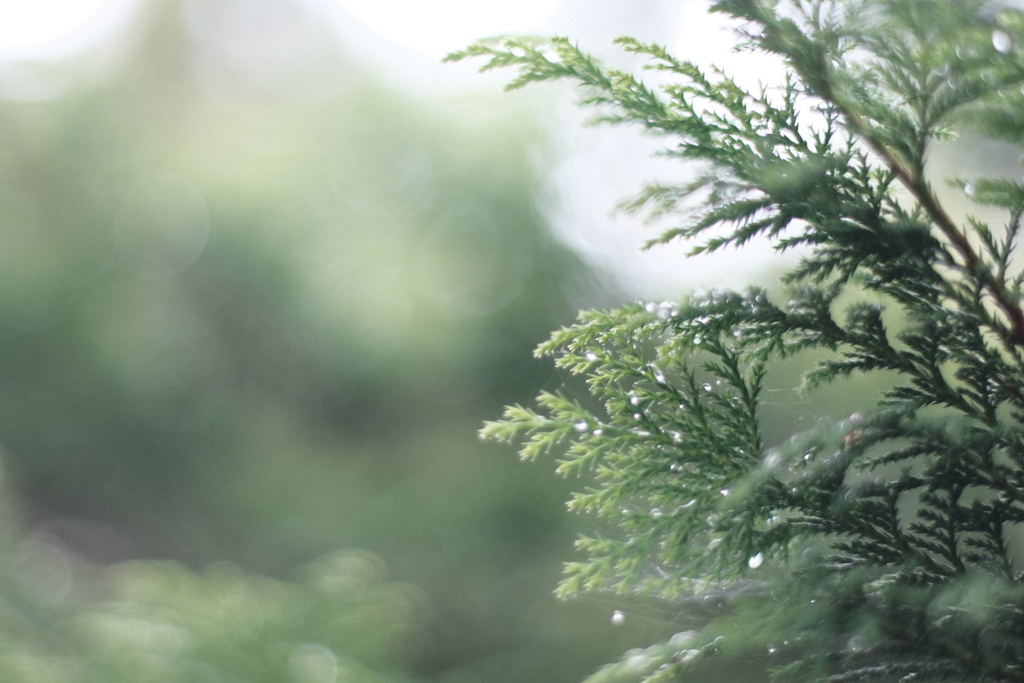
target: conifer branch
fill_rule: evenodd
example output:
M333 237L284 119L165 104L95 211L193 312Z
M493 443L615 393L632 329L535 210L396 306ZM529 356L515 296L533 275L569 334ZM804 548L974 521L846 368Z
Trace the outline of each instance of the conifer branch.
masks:
M676 682L697 661L725 649L780 657L774 680L848 681L891 678L1024 681L1024 575L1020 531L1024 526L1024 273L1011 260L1024 211L1024 182L975 178L974 202L1004 208L1009 216L1004 236L974 217L957 226L927 181L928 147L955 113L966 109L995 135L1024 143L1024 48L1024 12L1004 6L992 18L979 0L794 0L784 13L773 0L720 0L713 8L744 21L748 47L781 56L792 74L776 91L747 92L725 74L676 59L661 47L627 39L618 42L678 82L651 89L631 75L603 68L564 38L546 43L510 38L478 44L450 58L484 57L484 68L518 68L512 87L555 78L573 78L589 89L585 104L601 108L601 121L637 124L672 141L665 154L697 166L694 181L679 187L653 185L627 208L683 218L652 243L698 239L693 255L766 237L780 250L803 246L806 253L775 290L716 291L669 302L582 313L577 323L556 332L537 352L587 381L585 400L542 393L536 410L512 407L482 435L520 442L524 459L549 451L560 455L559 472L591 476L591 487L573 497L571 510L596 514L620 532L580 539L584 559L570 564L559 594L601 590L686 602L713 594L721 607L691 632L607 668L592 681ZM765 436L762 391L775 362L807 353L816 354L803 382L805 391L861 373L885 373L892 385L860 403L853 414L771 444Z

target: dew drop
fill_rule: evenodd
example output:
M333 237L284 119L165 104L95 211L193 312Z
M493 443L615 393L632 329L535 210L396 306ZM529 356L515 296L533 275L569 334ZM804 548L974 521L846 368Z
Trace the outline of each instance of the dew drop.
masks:
M592 361L597 361L599 357L596 353L591 351L586 354L586 359L589 361L594 362Z
M1012 39L1009 34L1001 30L995 30L992 34L992 43L994 48L999 52L1003 54L1009 54L1012 49Z
M611 617L611 623L616 626L620 626L624 624L626 619L625 614L621 611L615 610Z
M585 421L581 421L574 424L574 428L577 432L584 433L589 430L589 424Z
M711 384L709 383L705 383L701 386L706 392L710 392L713 388Z
M694 336L693 340L693 344L696 345L700 345L702 342L702 336L698 334Z
M599 428L593 431L594 436L602 436L603 434L603 430Z
M730 492L730 490L726 488L720 490L720 494L723 496L728 496Z
M655 381L660 384L664 384L666 382L666 378L664 374L660 371L655 371Z
M633 414L633 418L636 420L640 420L643 418L643 414L638 412Z
M654 302L650 302L645 305L645 310L649 313L653 313L657 310L657 306Z
M630 400L630 404L634 406L639 406L641 401L641 399L637 396L635 394L631 394Z
M762 565L764 558L763 553L758 553L750 558L748 561L748 566L753 569L755 569Z
M651 513L652 517L656 519L661 517L663 516L663 512L658 508L652 508Z
M975 189L973 185L969 183L966 183L963 188L963 191L966 196L971 197L975 194Z

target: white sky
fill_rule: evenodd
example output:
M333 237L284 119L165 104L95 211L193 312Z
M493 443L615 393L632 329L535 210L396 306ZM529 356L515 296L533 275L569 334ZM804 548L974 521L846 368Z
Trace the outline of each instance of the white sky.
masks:
M105 37L120 21L134 2L130 0L0 0L0 58L53 57L72 53Z
M360 19L375 31L390 40L431 57L439 58L451 51L461 48L478 38L503 33L529 32L543 25L553 16L559 5L558 0L516 0L509 2L469 0L336 0L343 8Z
M110 0L36 0L32 2L25 2L21 0L4 0L0 6L0 45L5 49L23 49L57 41L78 29L98 13Z
M439 57L450 51L464 46L476 38L498 33L530 31L544 24L558 8L559 0L515 0L511 2L498 2L473 0L335 0L340 6L387 39L430 57ZM102 19L128 3L124 0L0 0L0 54L67 50L73 44L88 42L88 35L101 29Z

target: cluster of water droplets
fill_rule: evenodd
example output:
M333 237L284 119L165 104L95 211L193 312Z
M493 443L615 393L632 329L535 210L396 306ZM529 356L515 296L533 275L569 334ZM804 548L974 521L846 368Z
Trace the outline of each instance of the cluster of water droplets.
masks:
M756 315L763 312L770 304L764 293L760 291L755 291L751 292L747 291L742 296L742 300L749 309L750 313Z
M795 316L812 315L814 310L810 302L802 299L792 299L787 302L788 313Z
M667 320L678 315L679 311L677 302L664 301L659 303L651 302L646 303L644 308L649 313L656 314L659 319L663 320Z

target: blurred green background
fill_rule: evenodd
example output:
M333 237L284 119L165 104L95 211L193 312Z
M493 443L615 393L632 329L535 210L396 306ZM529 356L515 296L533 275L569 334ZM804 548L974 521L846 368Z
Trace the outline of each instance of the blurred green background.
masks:
M629 297L554 237L551 178L578 172L558 164L553 128L566 123L545 90L513 96L399 87L300 0L259 0L259 21L246 22L246 0L141 1L130 26L84 57L0 64L0 451L4 478L0 553L0 680L17 683L128 682L270 683L399 682L574 683L628 649L672 635L673 609L600 598L559 604L552 594L582 521L564 514L573 483L556 479L549 464L521 465L511 448L478 442L480 423L565 379L530 354L534 346L583 307L614 304ZM786 389L800 372L794 365L770 393L764 415L773 439L847 409L851 396L878 390L867 380L806 401ZM595 200L598 214L643 184L639 177ZM635 16L667 24L659 2L628 3ZM611 625L614 609L628 611L626 626ZM744 672L758 680L761 662Z
M10 97L0 102L0 432L8 505L0 614L0 679L7 681L547 681L576 681L664 624L618 629L610 624L611 604L558 604L551 595L576 531L564 511L567 486L545 468L520 466L511 450L479 443L475 431L509 402L529 401L540 386L558 384L549 365L533 361L530 350L554 328L573 319L577 307L615 298L576 257L552 238L535 205L542 171L531 148L544 140L535 100L410 94L392 89L327 32L293 45L265 45L271 65L243 57L241 39L189 5L170 0L146 4L115 61L56 97ZM32 68L80 70L79 63L58 62Z

